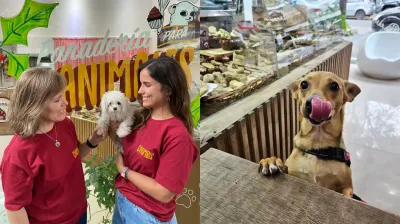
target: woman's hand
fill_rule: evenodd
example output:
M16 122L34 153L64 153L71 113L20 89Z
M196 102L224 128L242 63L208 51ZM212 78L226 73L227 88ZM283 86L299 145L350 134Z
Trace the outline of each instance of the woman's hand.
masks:
M106 130L103 131L102 135L98 135L97 132L97 131L101 128L97 127L93 130L92 136L89 139L90 143L94 144L92 145L97 145L101 142L106 139L108 135L108 131Z
M122 173L125 167L123 159L123 157L122 153L121 153L117 151L115 157L115 162L119 173Z
M111 130L110 131L116 132L121 122L117 121L111 121L110 125L111 129L110 127Z
M110 125L108 126L110 126L108 130L105 130L109 135L112 141L115 143L116 139L116 132L121 122L115 121L111 121Z

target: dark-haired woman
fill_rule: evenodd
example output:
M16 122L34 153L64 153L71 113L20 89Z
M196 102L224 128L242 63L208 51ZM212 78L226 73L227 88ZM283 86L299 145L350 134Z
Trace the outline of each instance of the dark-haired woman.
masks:
M141 100L142 108L135 113L135 122L132 133L122 139L124 154L116 153L116 162L119 173L116 178L115 185L117 189L116 202L113 217L113 224L168 223L177 223L175 213L176 206L175 199L183 190L188 178L193 164L198 157L198 151L192 137L193 129L193 123L190 108L190 99L187 81L184 71L174 59L165 56L150 60L143 64L139 69L141 87L139 93ZM110 137L115 139L115 128L116 123L110 132Z

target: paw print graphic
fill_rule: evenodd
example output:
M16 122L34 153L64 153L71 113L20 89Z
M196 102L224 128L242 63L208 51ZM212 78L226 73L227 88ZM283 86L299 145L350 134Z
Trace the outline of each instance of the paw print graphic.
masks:
M190 189L189 190L185 188L184 189L183 193L179 195L176 199L176 204L179 205L184 206L186 208L190 208L192 204L192 203L196 201L196 196L192 195L194 194L194 191Z

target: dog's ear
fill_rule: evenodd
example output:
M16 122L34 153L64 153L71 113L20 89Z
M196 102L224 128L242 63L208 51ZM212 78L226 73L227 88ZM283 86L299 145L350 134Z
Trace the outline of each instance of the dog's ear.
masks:
M174 5L169 6L168 10L171 15L174 14L177 6L177 4L172 4Z
M101 111L103 114L107 109L107 105L108 103L106 99L106 97L107 99L106 94L103 94L100 105Z
M295 98L293 99L298 100L298 94L299 84L300 80L298 80L294 82L290 85L290 90L292 94L292 98Z
M352 102L355 98L361 91L361 90L357 85L347 81L344 81L344 102Z
M130 100L126 97L123 98L122 106L122 110L124 114L128 113L129 110L128 109L130 102Z

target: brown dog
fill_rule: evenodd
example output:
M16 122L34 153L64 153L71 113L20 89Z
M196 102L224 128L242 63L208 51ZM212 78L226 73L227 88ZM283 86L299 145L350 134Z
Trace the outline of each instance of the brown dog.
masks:
M295 147L284 165L280 159L275 157L261 159L260 164L259 171L266 175L275 173L278 171L285 172L291 175L341 193L351 198L353 194L352 178L349 155L345 149L342 136L342 132L344 117L344 106L346 102L352 102L361 91L357 85L343 80L335 74L328 72L312 72L291 85L292 95L300 105L300 130L294 139L294 143Z

